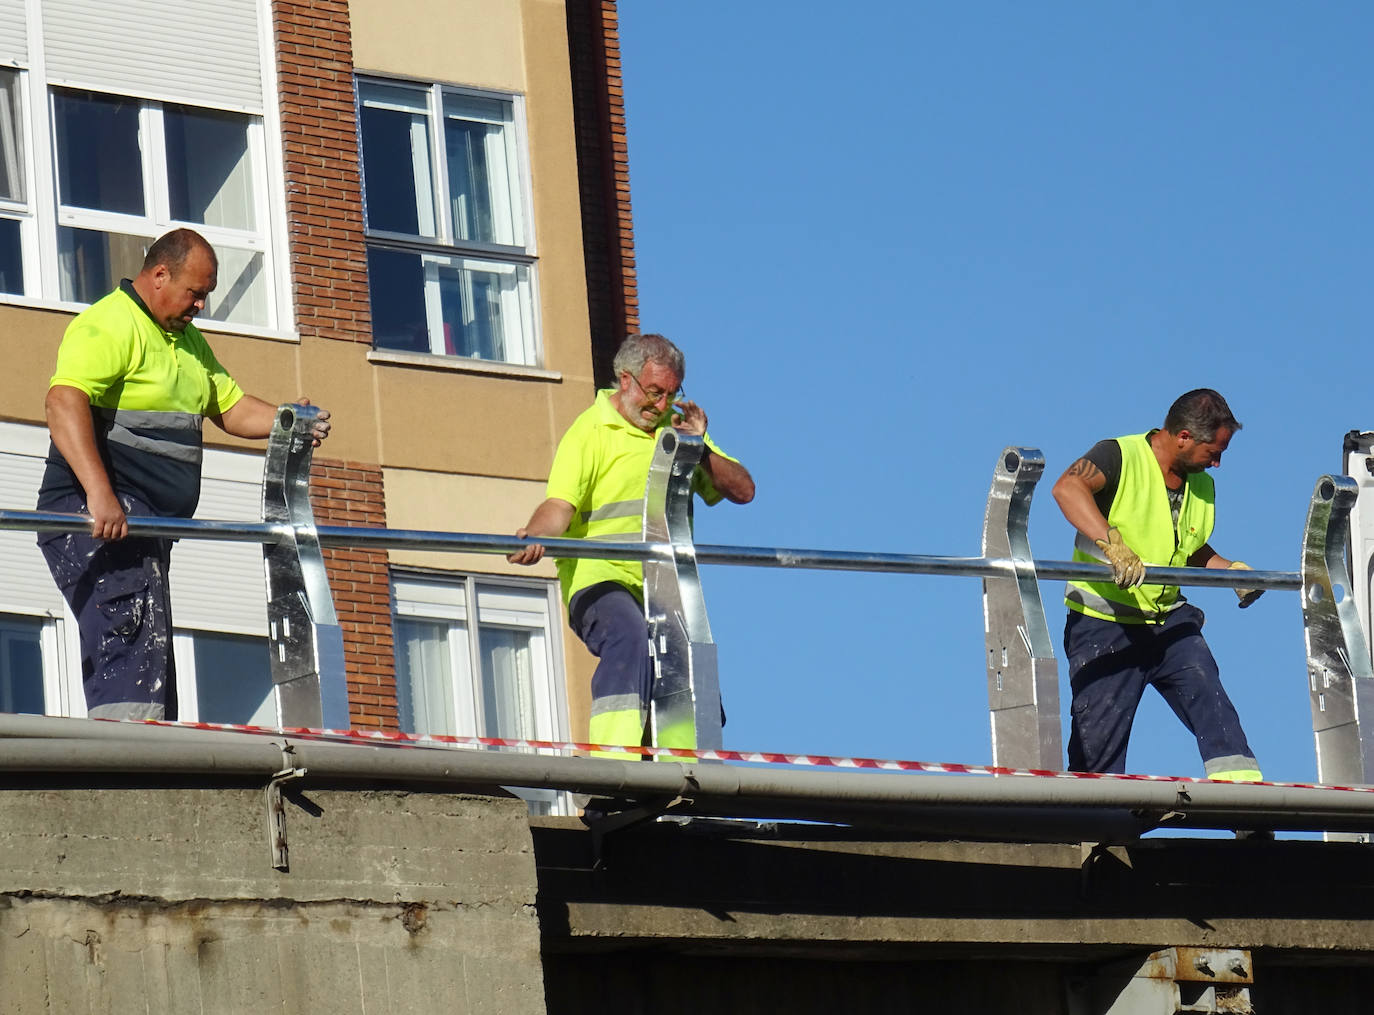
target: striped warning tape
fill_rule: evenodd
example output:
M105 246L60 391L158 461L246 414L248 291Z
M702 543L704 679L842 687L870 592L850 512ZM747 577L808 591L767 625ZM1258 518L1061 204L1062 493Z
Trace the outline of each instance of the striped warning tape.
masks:
M468 737L355 729L337 730L291 727L278 728L231 724L135 720L146 725L249 733L267 736L401 747L500 748L542 751L615 753L669 759L736 762L887 771L914 771L945 774L1011 776L1088 780L1092 779L1186 783L1206 783L1211 780L1195 777L1136 774L1090 773L971 764L730 750L708 750L595 744L579 742L508 738ZM1264 781L1252 785L1374 793L1374 786L1354 786ZM126 721L104 719L95 721L117 722Z

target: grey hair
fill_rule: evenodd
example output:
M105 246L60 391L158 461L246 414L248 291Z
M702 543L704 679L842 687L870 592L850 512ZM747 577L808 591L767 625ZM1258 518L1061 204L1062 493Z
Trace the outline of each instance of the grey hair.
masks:
M1186 429L1198 440L1205 442L1215 439L1218 429L1225 428L1234 432L1242 429L1242 424L1235 418L1223 396L1213 389L1203 388L1190 391L1179 397L1170 408L1164 422L1164 430L1176 435Z
M685 357L676 345L662 335L652 334L631 334L622 342L613 359L612 369L617 379L625 370L637 378L647 362L652 361L673 370L680 382L685 378Z

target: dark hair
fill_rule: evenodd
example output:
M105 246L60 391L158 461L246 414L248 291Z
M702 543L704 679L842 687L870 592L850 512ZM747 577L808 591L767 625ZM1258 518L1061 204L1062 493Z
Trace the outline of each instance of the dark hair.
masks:
M142 271L148 271L160 265L165 265L174 276L181 270L192 251L196 249L203 249L209 254L213 263L218 266L217 257L211 245L199 233L187 228L179 228L165 234L154 241L147 251L142 266Z
M1242 425L1234 416L1223 396L1213 389L1199 388L1188 392L1178 398L1170 407L1164 423L1164 429L1175 435L1187 429L1195 439L1205 442L1213 440L1218 430L1224 428L1234 431L1240 430Z
M685 379L685 357L675 344L660 334L630 334L620 346L613 360L613 369L617 377L625 370L637 377L647 361L653 361L672 370L680 380Z

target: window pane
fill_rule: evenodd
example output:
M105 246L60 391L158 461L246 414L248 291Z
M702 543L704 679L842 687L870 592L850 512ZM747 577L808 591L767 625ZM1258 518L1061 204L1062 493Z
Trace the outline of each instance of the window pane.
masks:
M152 238L63 227L58 228L59 273L61 298L73 302L92 303L109 293L123 277L133 278L138 272Z
M0 197L18 201L25 200L22 116L20 100L19 74L12 70L0 70Z
M531 651L531 631L514 628L500 628L483 624L479 631L482 667L483 736L532 739L538 737Z
M266 324L268 318L266 282L263 253L216 246L218 261L217 286L209 299L203 316L210 320L247 324Z
M426 315L424 268L420 254L368 248L369 293L372 311L373 340L375 347L416 352L431 352Z
M24 289L21 231L21 223L13 219L0 219L0 292L8 294L23 295Z
M450 623L397 617L394 623L397 670L397 695L400 727L404 731L423 735L430 734L453 735L456 726L452 693L452 671L448 637Z
M444 353L481 359L521 363L526 362L526 338L532 319L528 266L465 259L453 264L439 265L437 272L444 332Z
M172 218L181 221L246 230L254 230L256 217L248 139L249 121L248 116L169 105L164 108L168 177Z
M277 721L269 646L266 638L193 631L198 721L232 724L275 726Z
M435 211L432 180L427 93L423 90L368 84L361 87L360 131L363 151L366 224L369 229L432 237L436 236Z
M445 97L445 141L450 199L455 235L458 240L515 245L523 244L507 150L507 134L512 104L503 101L451 95Z
M45 706L41 644L42 620L7 616L0 624L0 712L44 714Z
M95 93L54 91L54 115L57 149L59 199L62 204L119 213L142 215L145 209L139 131L139 104L136 100L99 95Z

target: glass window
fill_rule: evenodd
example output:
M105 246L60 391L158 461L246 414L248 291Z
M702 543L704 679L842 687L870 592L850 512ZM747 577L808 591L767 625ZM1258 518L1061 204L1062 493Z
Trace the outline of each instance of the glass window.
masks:
M266 638L225 634L198 630L189 633L192 643L197 721L242 725L275 726L277 721L274 688L270 668L270 652Z
M567 725L549 629L550 591L548 583L513 585L461 576L450 579L397 575L393 579L396 613L394 629L397 672L397 696L402 730L415 733L519 739L560 739Z
M62 204L88 209L142 216L145 210L140 133L140 105L137 100L85 92L55 91L53 95L53 116L57 142L58 197Z
M108 293L124 278L136 276L152 237L65 227L58 227L59 284L62 299L82 303L93 303Z
M171 218L179 221L251 231L257 226L252 170L249 154L249 117L242 115L168 105L164 111Z
M14 70L0 69L0 199L21 202L27 199L24 172L24 135L19 74Z
M25 292L24 281L21 224L18 220L9 218L0 218L0 293L21 295Z
M257 117L83 91L52 89L52 98L59 207L57 279L61 299L88 304L108 293L122 278L136 275L150 240L184 222L200 230L216 251L220 261L218 285L201 317L208 320L250 325L272 324L274 291L259 203L262 194L260 124Z
M0 618L0 712L45 714L45 704L41 620L7 615Z
M533 265L524 208L515 101L443 88L360 81L359 114L365 190L365 216L369 239L369 286L373 311L374 344L379 348L525 364L538 363L537 321L533 293Z

